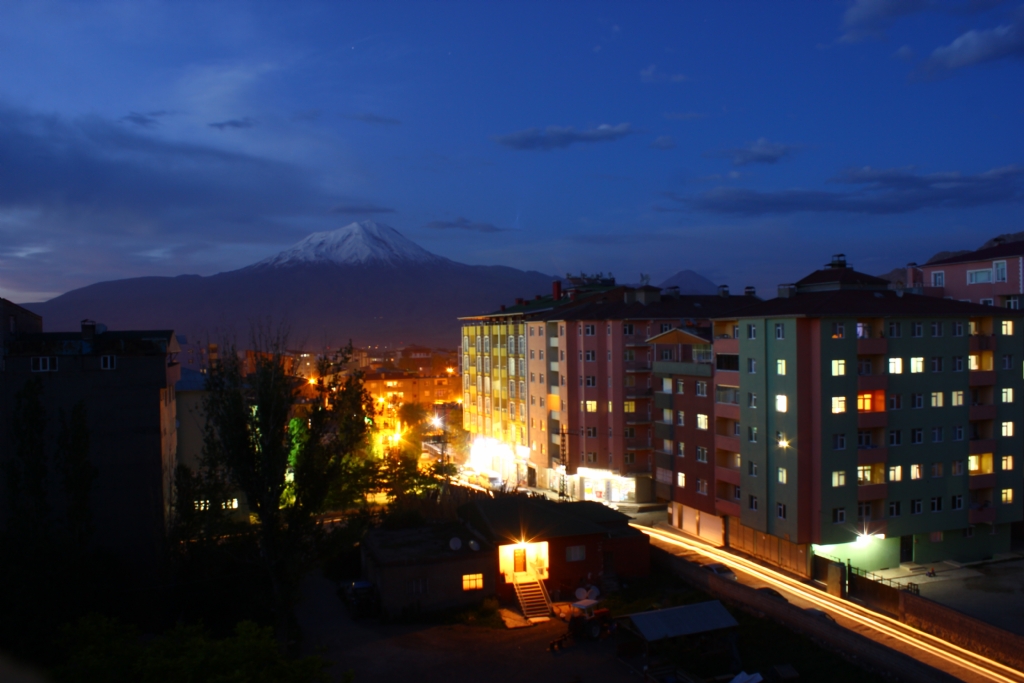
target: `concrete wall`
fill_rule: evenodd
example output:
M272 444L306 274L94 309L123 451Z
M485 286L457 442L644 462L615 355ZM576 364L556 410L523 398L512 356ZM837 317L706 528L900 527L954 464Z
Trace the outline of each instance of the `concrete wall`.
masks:
M409 564L382 565L375 563L364 551L363 558L363 569L365 577L376 585L379 593L383 613L390 617L421 612L440 611L475 605L497 592L497 555L493 552L465 556L447 561ZM463 574L483 574L483 589L468 591L463 590Z

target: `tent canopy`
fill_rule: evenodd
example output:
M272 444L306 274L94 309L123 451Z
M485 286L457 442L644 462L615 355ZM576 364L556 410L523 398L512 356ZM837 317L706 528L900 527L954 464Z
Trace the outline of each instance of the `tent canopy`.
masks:
M713 631L738 626L737 622L718 600L633 614L628 616L635 628L648 643L664 639Z

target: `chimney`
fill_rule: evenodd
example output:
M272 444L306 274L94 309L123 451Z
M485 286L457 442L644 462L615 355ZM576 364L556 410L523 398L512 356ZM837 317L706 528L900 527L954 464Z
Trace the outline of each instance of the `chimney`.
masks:
M624 304L630 304L636 302L636 291L631 288L626 288L624 291Z
M500 307L500 311L502 311L502 312L506 310L506 307L503 303Z
M842 269L847 267L847 264L845 254L834 254L828 267L834 269Z
M552 294L553 300L557 301L562 298L562 284L560 280L552 282Z
M789 298L793 297L796 293L796 286L793 284L782 284L778 286L778 298Z
M755 297L756 295L756 288L753 286L746 286L744 289L744 296Z
M729 289L728 285L719 285L718 292L719 296L724 297L729 297Z
M913 287L918 284L918 279L917 266L916 262L911 262L906 265L905 281L907 286Z
M679 299L680 295L680 288L677 286L672 286L665 289L664 291L667 296L672 299Z
M524 299L522 298L516 298L515 300L515 304L518 305L523 305L524 303Z
M542 298L542 296L538 294L539 295L535 295L535 300L539 300L538 301Z
M81 321L81 332L83 340L92 340L96 333L96 322L86 319Z

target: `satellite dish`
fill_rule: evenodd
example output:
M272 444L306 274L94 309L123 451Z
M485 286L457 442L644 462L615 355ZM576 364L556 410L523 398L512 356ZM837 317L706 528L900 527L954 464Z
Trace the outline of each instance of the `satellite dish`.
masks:
M450 550L456 551L460 549L462 545L461 540L457 537L452 537L449 543Z
M479 544L475 539L471 539L468 544L470 549L474 551L478 551L480 549L480 545Z
M577 600L582 600L587 598L587 590L582 587L578 587L575 592L575 596Z
M600 590L597 586L593 586L587 591L586 595L587 599L596 600L600 594Z

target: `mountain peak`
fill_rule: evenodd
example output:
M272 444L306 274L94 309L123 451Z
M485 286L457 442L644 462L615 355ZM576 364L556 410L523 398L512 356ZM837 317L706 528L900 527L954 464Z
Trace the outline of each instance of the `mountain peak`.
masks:
M395 266L410 263L429 263L446 262L447 260L424 249L389 226L367 220L352 223L336 230L313 233L284 251L254 265L275 267L305 264L328 263L344 265L383 264Z

